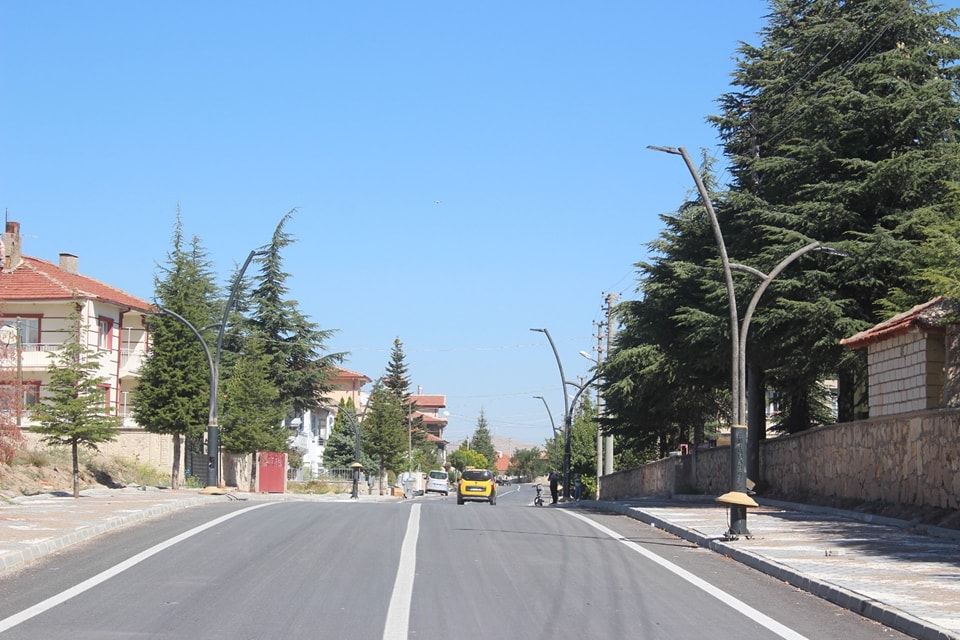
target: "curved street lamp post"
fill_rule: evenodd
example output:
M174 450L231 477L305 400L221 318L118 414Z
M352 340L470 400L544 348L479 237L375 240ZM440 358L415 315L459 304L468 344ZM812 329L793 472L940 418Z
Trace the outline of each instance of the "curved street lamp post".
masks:
M200 342L208 362L210 373L209 379L210 393L208 416L208 463L207 486L218 487L219 479L219 427L218 423L219 409L218 394L220 358L223 338L227 324L229 314L234 302L245 272L250 263L255 256L264 255L269 252L253 250L249 254L235 278L227 301L224 310L221 322L203 327L199 330L183 317L177 313L167 309L159 308L158 312L175 318L187 326L196 336ZM200 331L218 326L218 332L214 355L211 356L210 350Z
M544 333L546 336L553 351L558 367L562 384L562 389L564 401L563 430L564 439L563 460L563 497L569 499L570 495L571 432L572 419L570 410L571 404L566 388L569 385L577 389L577 394L573 397L578 398L587 385L582 385L566 380L561 360L554 342L547 328L530 328L531 331ZM596 379L595 375L590 382Z
M768 274L748 266L730 262L716 214L704 182L685 149L668 147L648 146L649 149L681 156L694 180L704 206L708 214L721 257L728 297L732 348L731 371L732 413L731 436L731 490L718 498L718 502L729 505L730 513L730 527L724 538L735 541L740 535L751 537L747 525L747 507L756 507L757 503L747 494L746 451L748 442L746 416L746 341L752 316L762 295L769 285L786 266L810 251L820 251L834 255L847 256L844 252L812 242L797 250L785 258ZM738 317L736 298L732 277L733 269L753 274L761 279L761 284L753 294L741 324Z

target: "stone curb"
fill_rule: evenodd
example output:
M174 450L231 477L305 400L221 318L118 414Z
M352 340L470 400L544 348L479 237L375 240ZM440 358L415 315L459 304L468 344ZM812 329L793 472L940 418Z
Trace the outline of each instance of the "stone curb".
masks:
M624 515L650 524L676 536L723 555L851 611L921 640L960 640L958 636L949 631L870 598L827 582L809 577L791 568L753 553L736 548L720 539L706 536L697 531L673 524L643 511L641 507L602 501L590 501L587 505ZM764 501L771 506L777 506L771 501ZM778 503L786 508L789 503Z

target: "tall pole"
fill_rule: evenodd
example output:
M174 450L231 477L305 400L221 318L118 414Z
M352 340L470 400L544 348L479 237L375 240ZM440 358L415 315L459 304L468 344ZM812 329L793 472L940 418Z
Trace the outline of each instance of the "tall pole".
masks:
M721 258L728 300L731 340L731 384L732 410L730 430L731 434L731 463L730 467L731 491L720 498L729 497L733 501L723 501L729 505L730 517L730 527L727 533L727 538L736 539L741 535L750 536L746 521L748 503L756 503L747 495L746 470L746 457L747 429L741 412L740 381L744 377L739 365L743 361L739 354L741 346L735 289L733 283L731 266L727 253L720 226L707 189L696 167L683 147L675 148L651 146L647 148L677 155L681 155L697 187L700 197L708 215Z
M600 499L600 491L601 479L604 474L604 438L600 425L600 419L603 415L603 399L599 384L596 391L597 413L597 431L596 454L596 498ZM603 358L603 341L601 329L602 325L598 323L597 328L597 356L596 363L599 371L600 364Z
M701 198L708 213L721 256L729 301L733 360L732 373L733 423L731 427L731 491L717 499L730 506L730 527L726 535L727 539L736 539L741 535L750 536L746 523L746 507L758 505L747 494L746 453L748 435L746 421L746 342L752 316L762 295L770 284L785 267L806 253L816 250L834 255L847 256L844 252L812 242L795 251L784 259L768 274L748 266L729 262L717 217L702 179L683 147L673 148L650 146L651 149L682 156L686 165L696 184ZM749 304L741 325L738 320L736 302L732 279L732 269L748 272L761 278L761 284L754 293Z
M608 293L605 298L606 302L606 349L605 353L609 355L614 332L613 315L613 307L619 298L618 294ZM614 437L611 433L604 437L604 455L603 459L604 467L604 475L611 475L614 471ZM603 362L603 353L598 350L598 362ZM598 415L603 415L604 410L600 410ZM601 397L598 390L598 398L602 398Z
M549 332L546 328L531 328L530 331L540 332L545 334L554 353L560 374L561 382L561 390L563 395L564 405L563 430L564 434L563 471L563 495L565 499L570 497L569 477L570 473L571 444L570 435L571 426L570 405L567 393L566 386L573 383L567 383L564 373L561 360L553 340Z
M555 422L548 404L543 396L533 396L534 399L540 399L543 403L547 411L551 426L555 437L558 433Z
M269 252L252 250L249 254L236 276L223 312L222 320L218 325L218 331L212 368L210 400L208 422L208 486L219 486L219 426L218 422L219 410L219 371L223 339L228 320L245 272L253 258L258 255L263 255Z

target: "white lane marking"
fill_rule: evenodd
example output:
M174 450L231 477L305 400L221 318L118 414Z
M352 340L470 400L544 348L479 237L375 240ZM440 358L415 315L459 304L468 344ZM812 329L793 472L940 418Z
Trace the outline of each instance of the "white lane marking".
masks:
M420 504L413 504L409 518L405 535L402 545L397 575L388 609L383 636L383 640L407 640L408 635L410 611L416 564L416 550L419 533Z
M581 520L625 545L629 548L695 586L783 638L787 640L807 640L807 638L730 595L691 573L632 542L614 531L580 514L566 510L562 511L567 514Z
M56 595L0 621L0 633L1 633L77 596L170 547L221 523L255 509L277 503L266 502L231 513L189 530L154 546Z

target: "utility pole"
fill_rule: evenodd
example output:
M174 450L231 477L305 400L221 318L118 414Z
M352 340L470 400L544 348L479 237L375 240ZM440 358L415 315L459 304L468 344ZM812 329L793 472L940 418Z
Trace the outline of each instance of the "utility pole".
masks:
M619 299L619 295L612 293L605 294L606 330L606 354L610 353L612 340L614 335L614 329L612 316L613 312L613 308ZM604 437L604 454L603 458L604 464L604 475L608 475L613 473L614 469L613 461L614 457L614 436L611 434ZM602 355L598 344L598 361L602 362ZM603 407L598 407L599 416L603 414Z
M599 383L596 390L597 433L596 462L596 479L597 497L599 500L599 495L600 481L603 474L603 465L604 443L599 420L603 413L603 399ZM596 336L597 341L596 352L597 353L596 362L598 370L603 358L603 343L602 322L594 322L597 331Z

